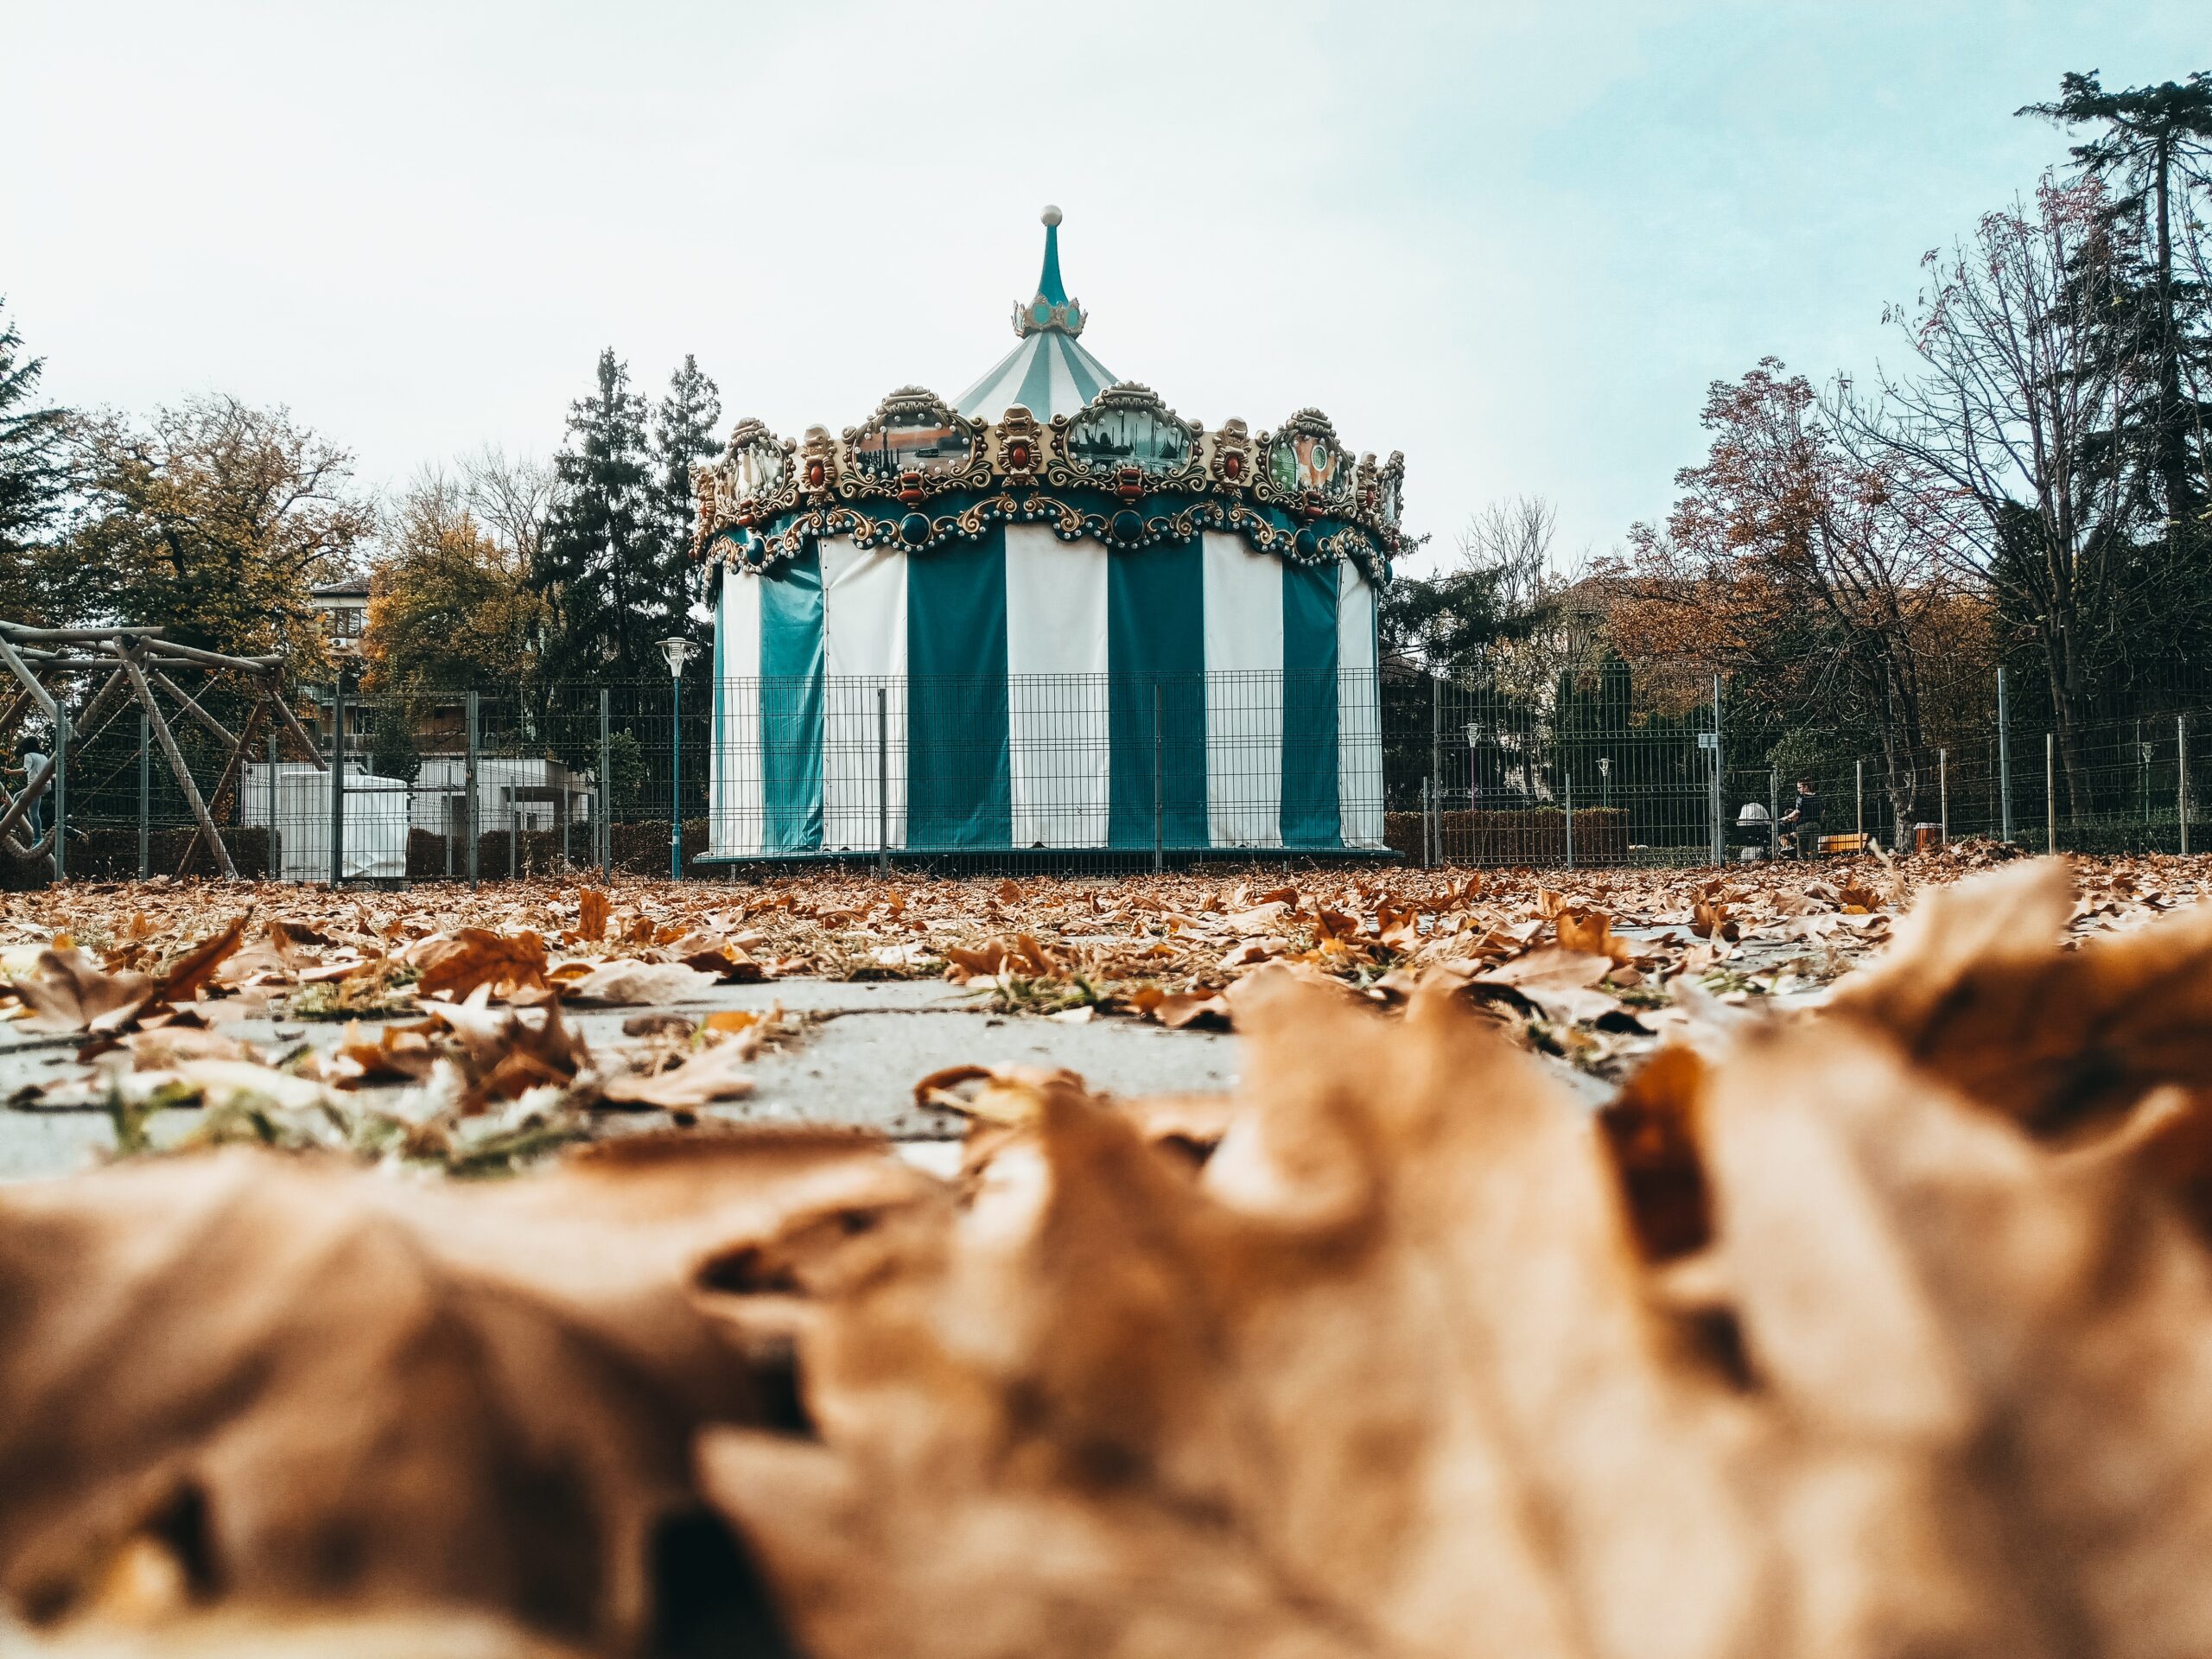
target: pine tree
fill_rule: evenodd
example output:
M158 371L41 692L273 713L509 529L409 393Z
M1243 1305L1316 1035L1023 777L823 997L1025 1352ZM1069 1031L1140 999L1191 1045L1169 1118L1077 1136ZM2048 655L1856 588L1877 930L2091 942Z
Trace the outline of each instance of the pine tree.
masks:
M44 359L21 358L21 334L4 316L4 299L0 299L0 614L13 620L48 623L63 620L56 612L58 569L50 538L69 478L64 454L67 416L63 410L34 404Z
M670 594L690 595L696 589L696 578L689 561L689 546L696 517L691 469L720 452L715 432L721 416L717 386L698 367L694 355L687 353L680 368L671 375L669 391L658 405L652 439L660 506L658 564ZM700 638L705 631L687 605L674 630Z
M559 497L531 584L546 600L551 619L540 668L548 681L663 678L667 671L658 648L683 607L683 588L670 584L660 564L662 509L648 437L646 401L631 389L627 370L609 346L599 357L595 392L571 404L566 442L555 461Z
M2171 537L2177 537L2198 519L2205 504L2203 438L2208 402L2192 390L2204 367L2207 290L2177 268L2177 230L2194 245L2197 225L2188 200L2194 191L2212 189L2212 76L2199 71L2183 81L2107 92L2096 71L2063 74L2059 99L2019 111L2069 127L2093 123L2102 129L2071 151L2083 174L2111 190L2116 243L2140 270L2137 313L2130 321L2153 366L2142 417L2150 449L2144 459L2157 484Z

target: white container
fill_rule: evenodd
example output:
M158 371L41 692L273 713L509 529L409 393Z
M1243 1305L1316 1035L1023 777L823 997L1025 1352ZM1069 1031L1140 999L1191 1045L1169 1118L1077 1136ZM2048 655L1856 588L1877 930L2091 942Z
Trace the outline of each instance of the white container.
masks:
M355 763L345 766L344 836L340 874L346 880L403 880L406 877L410 791L404 779L372 775ZM289 881L327 881L331 878L331 784L326 771L307 762L279 762L274 769L274 810L277 846L276 879ZM247 827L269 827L271 820L271 768L266 764L249 764L245 769L243 820Z

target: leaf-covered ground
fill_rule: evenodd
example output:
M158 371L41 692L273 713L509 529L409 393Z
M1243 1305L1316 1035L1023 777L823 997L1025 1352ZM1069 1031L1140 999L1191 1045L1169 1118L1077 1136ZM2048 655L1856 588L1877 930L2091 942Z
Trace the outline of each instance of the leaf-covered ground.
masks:
M261 1072L326 1098L347 1080L189 1052L223 1035L225 1004L364 984L416 1007L346 1044L350 1059L484 1093L435 1134L547 1096L582 1114L664 1084L712 1101L758 1030L636 1033L660 1060L569 1053L562 1007L639 994L653 973L957 972L992 996L1170 1019L1216 995L1247 1045L1234 1096L1105 1100L1065 1073L985 1071L935 1080L973 1115L961 1172L938 1179L862 1136L690 1128L578 1147L518 1180L458 1184L410 1170L429 1160L224 1146L0 1193L0 1651L899 1656L1467 1656L1578 1659L2203 1655L2212 1638L2212 913L2179 861L1941 866L1535 883L1402 876L1275 893L1192 880L348 895L148 888L17 911L10 958L26 1020L73 1031L111 1080L196 1077L209 1105ZM1588 1043L1624 1080L1593 1115L1527 1051Z

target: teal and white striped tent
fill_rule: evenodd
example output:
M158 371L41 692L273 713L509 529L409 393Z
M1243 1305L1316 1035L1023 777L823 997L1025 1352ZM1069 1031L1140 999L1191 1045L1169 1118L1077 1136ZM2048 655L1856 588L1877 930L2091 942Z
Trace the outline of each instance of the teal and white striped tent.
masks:
M1375 592L1395 544L1403 461L1351 462L1324 416L1309 410L1257 438L1235 420L1211 434L1180 419L1143 387L1118 383L1075 340L1084 318L1059 281L1056 210L1048 209L1046 264L1037 297L1015 313L1020 345L952 407L909 387L837 440L818 427L797 444L741 422L722 461L700 474L702 549L714 559L715 709L709 804L711 855L725 859L908 852L1096 849L1383 850Z
M955 400L957 412L971 420L996 421L1010 407L1020 405L1039 422L1077 413L1119 379L1078 343L1085 315L1065 292L1059 268L1058 244L1058 209L1048 207L1045 213L1046 245L1038 296L1028 306L1016 305L1014 322L1020 340L1014 350Z

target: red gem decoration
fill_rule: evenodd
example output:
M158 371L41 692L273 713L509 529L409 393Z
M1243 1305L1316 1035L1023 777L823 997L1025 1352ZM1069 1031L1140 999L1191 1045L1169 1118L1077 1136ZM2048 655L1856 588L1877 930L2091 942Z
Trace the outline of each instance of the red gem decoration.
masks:
M1021 471L1028 470L1030 464L1030 449L1026 442L1017 442L1011 446L1009 455L1012 470Z
M818 459L810 461L807 469L807 482L810 488L818 489L823 486L826 477L826 471L823 462Z

